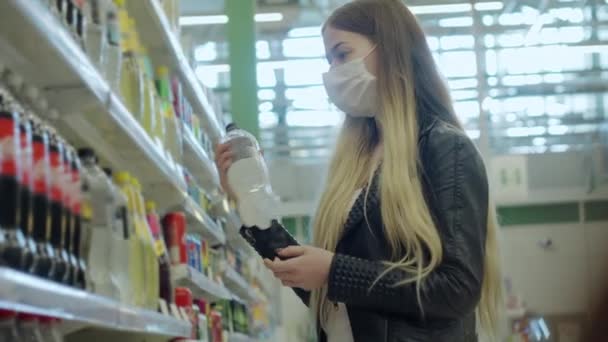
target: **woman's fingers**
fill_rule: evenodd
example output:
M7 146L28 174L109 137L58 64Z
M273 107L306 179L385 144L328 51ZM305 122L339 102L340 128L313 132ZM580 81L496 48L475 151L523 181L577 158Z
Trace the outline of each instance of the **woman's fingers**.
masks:
M266 267L267 267L274 273L292 273L298 270L295 266L295 259L285 260L281 260L275 257L275 261L271 261L267 259L264 260Z
M300 256L304 254L306 249L302 246L289 246L278 251L278 254L283 257L288 258L292 258Z

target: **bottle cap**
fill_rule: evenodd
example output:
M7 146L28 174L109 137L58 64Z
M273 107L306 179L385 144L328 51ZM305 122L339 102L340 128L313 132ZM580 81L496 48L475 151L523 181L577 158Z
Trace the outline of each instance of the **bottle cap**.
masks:
M156 211L156 203L153 201L146 201L145 206L146 206L146 210L150 212L155 211Z
M94 150L91 148L82 148L78 149L78 157L81 159L94 159L96 164L98 161L98 160Z
M129 173L125 171L120 171L122 172L117 172L114 176L114 180L118 183L127 183L129 182L131 177Z
M136 189L137 191L141 191L142 187L141 184L137 178L133 177L131 177L131 182Z
M167 76L168 76L169 72L169 68L166 66L160 66L158 67L157 68L157 74L162 77Z
M238 127L235 123L231 123L226 126L226 131L228 132L238 129Z
M17 316L17 314L15 311L5 310L0 310L0 319L4 319L13 318Z

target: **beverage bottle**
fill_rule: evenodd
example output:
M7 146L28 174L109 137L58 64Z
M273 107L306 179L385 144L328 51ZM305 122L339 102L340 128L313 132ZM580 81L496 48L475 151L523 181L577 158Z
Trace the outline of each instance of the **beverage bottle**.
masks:
M160 222L160 218L156 210L156 203L148 200L146 203L147 220L154 239L154 246L158 262L159 284L159 296L168 303L172 303L172 294L173 294L170 275L170 261Z
M99 167L97 157L93 149L83 148L78 151L79 158L82 162L83 170L83 206L91 209L91 228L88 252L85 256L87 261L89 286L93 292L112 298L118 298L118 290L112 280L110 268L111 255L113 254L113 240L114 200L113 187L103 170Z
M67 251L65 248L65 242L67 227L67 213L68 209L65 205L65 200L64 193L66 190L64 151L64 146L59 136L51 128L47 126L50 138L50 154L51 192L50 215L51 229L50 240L54 250L55 260L55 266L50 278L58 282L67 283L70 270L70 259Z
M45 342L40 332L39 325L39 320L38 316L30 314L22 313L18 314L17 323L18 333L20 337L20 342Z
M106 25L104 26L106 36L107 46L105 50L105 55L102 59L103 61L102 74L108 82L111 90L118 94L120 93L122 62L121 34L118 16L118 9L112 0L100 0L103 4Z
M244 225L241 229L241 234L256 250L263 258L275 259L277 249L299 244L278 221L278 215L273 211L276 206L276 200L271 188L267 167L262 155L256 138L248 132L240 129L235 124L231 124L226 127L227 133L223 141L229 144L233 155L232 164L227 173L228 181L237 198L238 211Z
M63 201L62 201L64 209L66 221L66 227L63 238L64 249L68 256L69 263L67 272L65 282L70 285L76 286L76 275L78 272L78 261L75 254L73 243L73 238L75 233L75 229L76 214L74 210L74 191L72 181L72 160L73 156L67 143L63 140L63 152L64 154L62 158L63 164Z
M73 281L78 288L85 289L87 281L87 264L85 261L85 257L89 252L90 224L92 214L89 206L83 209L82 178L82 165L76 151L70 147L71 172L70 193L70 204L72 209L73 217L72 222L73 228L69 237L70 251L74 258L77 268L73 275Z
M110 264L110 278L114 286L118 291L117 296L123 304L130 305L134 305L134 296L130 281L130 252L129 247L132 221L131 223L128 211L128 201L126 195L111 181L112 177L112 169L104 169L112 190L112 213L113 213L111 249Z
M84 0L67 0L66 9L66 21L69 28L74 38L82 48L85 46L86 36L86 28L87 24L85 16L83 14L83 10Z
M162 102L162 107L163 119L165 123L165 145L172 159L181 164L183 154L183 150L181 130L173 108L173 96L170 83L169 70L166 66L161 66L157 68L157 73L156 86Z
M19 125L21 149L21 173L21 199L19 223L26 240L26 252L23 266L23 270L29 271L37 262L36 247L33 237L32 206L33 179L31 176L31 171L33 166L32 145L32 133L30 120L26 114L22 112L19 119Z
M12 99L4 89L0 89L0 143L2 155L0 159L0 206L0 227L2 234L0 238L0 264L17 269L23 269L28 248L23 230L20 226L20 212L22 188L22 178L21 138L19 125L20 117L12 108Z
M102 0L88 0L83 5L83 13L87 23L86 32L85 50L91 61L98 70L102 70L106 53L105 51L107 47L107 36L104 31L107 24L106 22L107 18L105 13L106 11L106 2Z
M157 99L156 90L154 82L154 76L151 62L146 50L143 46L139 45L139 52L142 69L144 73L145 92L144 97L145 109L141 124L150 137L154 139L157 122L156 118L156 114L158 110L157 105L158 100Z
M33 159L32 176L34 185L32 209L33 215L32 217L33 235L37 250L38 261L32 271L35 274L42 277L47 277L54 271L55 259L55 253L50 241L51 235L50 207L51 201L51 178L50 155L49 136L43 124L38 120L32 117L30 118L33 128Z
M184 212L173 212L165 215L162 221L162 225L169 253L170 260L172 265L182 265L187 264L186 228L186 220Z
M0 310L0 341L20 341L20 337L17 330L16 321L17 314L15 312L6 310Z
M60 320L55 318L47 317L40 317L39 322L39 330L44 342L62 342L64 341L63 337L59 328Z
M128 227L129 254L127 259L129 266L129 282L133 299L135 305L140 306L145 306L146 300L144 266L144 246L137 231L139 223L139 219L137 213L136 200L131 181L131 177L129 173L125 172L118 172L114 178L116 183L127 199Z
M130 19L125 8L125 0L114 0L118 7L118 15L121 33L122 60L120 88L122 97L129 112L137 119L141 118L143 110L143 80L142 73L139 67L135 52L135 37L134 33L131 29Z
M134 188L134 192L136 197L136 205L139 224L139 234L144 250L144 268L146 295L146 307L150 309L156 310L158 306L159 292L159 276L158 259L155 247L155 240L154 238L146 216L146 212L145 203L143 198L141 185L137 179L132 178L132 184Z

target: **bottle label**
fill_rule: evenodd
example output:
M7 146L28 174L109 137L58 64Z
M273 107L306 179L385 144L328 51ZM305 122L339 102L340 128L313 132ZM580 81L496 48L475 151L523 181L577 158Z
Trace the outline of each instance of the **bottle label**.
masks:
M40 141L34 141L33 146L33 165L32 169L33 187L33 191L38 194L44 194L48 195L48 185L50 177L49 163L48 154L48 146L44 142Z
M0 161L0 174L19 178L21 174L20 141L19 143L19 135L15 134L18 130L15 120L11 117L2 116L0 119L0 152L2 153Z

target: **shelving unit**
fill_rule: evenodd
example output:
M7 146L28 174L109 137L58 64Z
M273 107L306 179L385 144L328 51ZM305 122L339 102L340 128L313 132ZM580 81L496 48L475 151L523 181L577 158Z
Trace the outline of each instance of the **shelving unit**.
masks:
M135 332L140 334L159 335L170 337L188 336L191 328L189 323L175 318L150 311L125 306L113 300L22 273L0 266L0 308L59 318L69 321L84 323L85 328L90 326L112 330Z
M229 342L254 342L256 341L252 338L246 335L239 333L230 333L228 339Z
M246 301L251 302L255 302L259 300L259 299L255 292L244 278L231 267L226 266L224 273L224 279L226 287L240 298Z
M213 281L200 272L186 265L180 265L178 266L173 266L171 270L171 276L176 284L190 288L196 296L200 296L212 301L231 298L231 294L224 286Z
M213 245L222 245L226 243L226 237L224 232L200 207L197 203L189 197L187 197L184 202L183 206L186 216L189 229L189 232L194 233L198 233L204 236Z
M142 41L149 49L150 55L155 63L159 63L173 67L178 73L182 82L184 91L188 99L192 102L195 112L202 114L202 122L204 130L210 135L212 141L218 141L223 134L223 130L218 121L213 109L205 95L202 87L196 78L194 71L192 70L177 38L172 31L168 20L159 2L150 0L144 0L142 1L132 1L128 2L128 6L138 26Z

